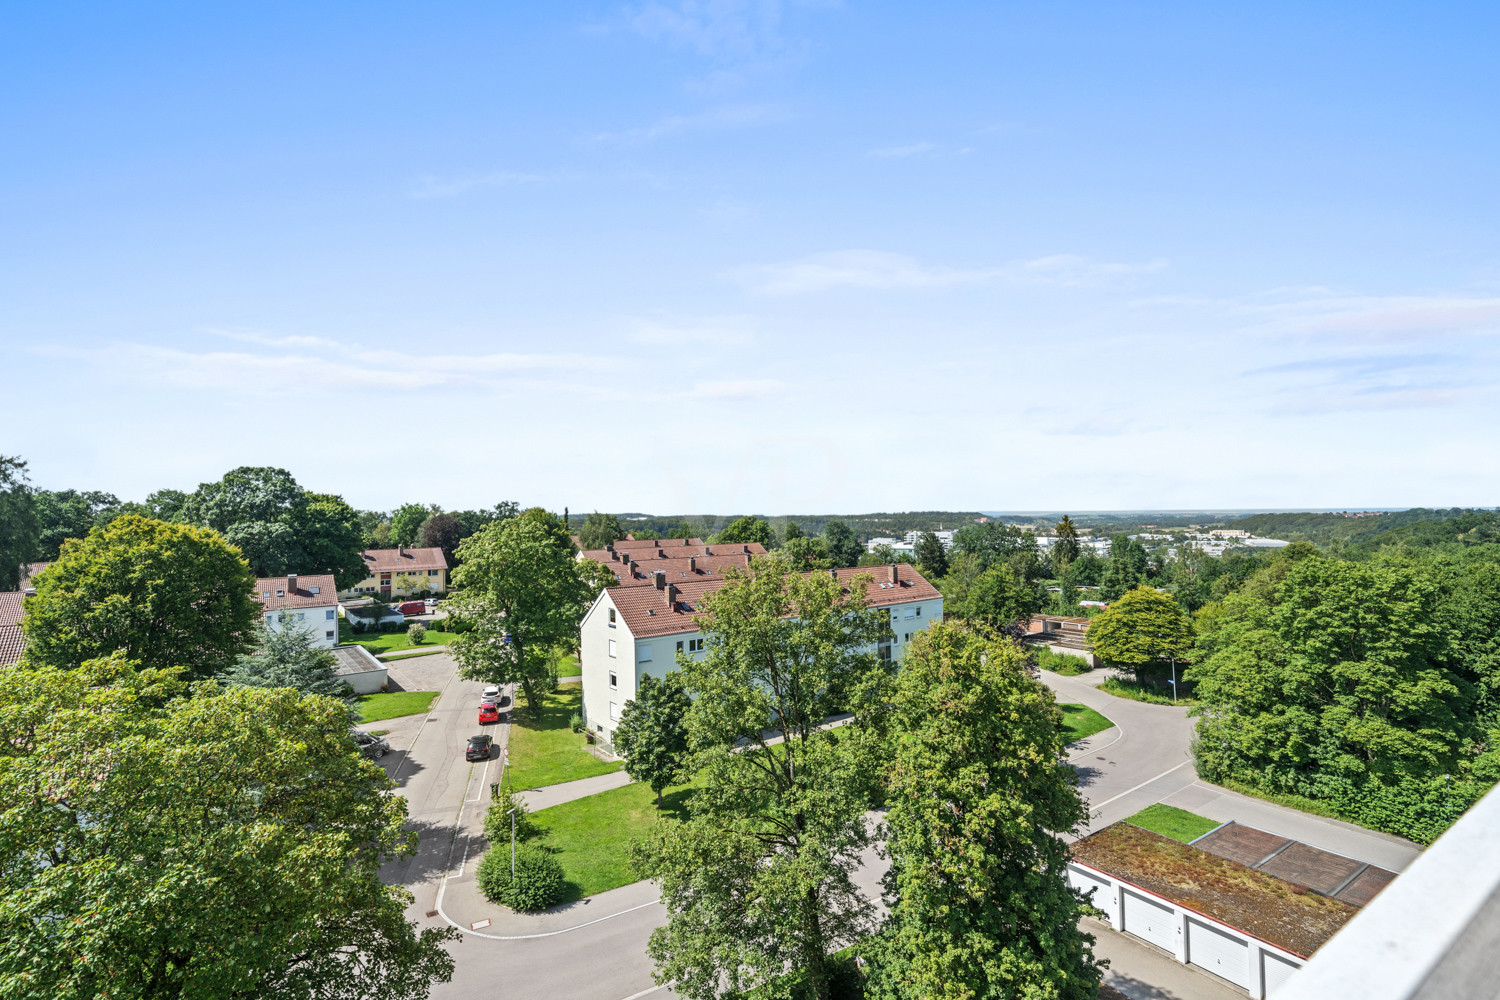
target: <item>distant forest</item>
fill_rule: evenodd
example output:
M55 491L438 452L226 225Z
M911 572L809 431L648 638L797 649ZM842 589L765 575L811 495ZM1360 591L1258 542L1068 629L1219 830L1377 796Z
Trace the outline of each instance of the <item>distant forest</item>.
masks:
M1405 541L1423 545L1433 545L1448 541L1458 541L1467 532L1495 523L1497 516L1493 511L1463 508L1440 509L1414 508L1409 510L1357 517L1333 513L1278 513L1258 514L1230 522L1227 527L1249 531L1253 534L1292 541L1307 541L1324 547L1337 541L1352 545L1363 543L1396 544Z
M783 537L787 523L796 523L807 535L821 535L830 520L840 520L855 532L862 541L881 536L902 537L908 531L924 531L942 528L953 529L974 523L985 516L979 512L925 511L860 514L856 515L822 514L768 516L760 514L749 515L769 521ZM718 515L646 515L638 512L617 514L624 528L639 538L680 537L690 528L692 536L706 538L716 534L744 514ZM571 515L571 521L581 523L582 517L576 512Z

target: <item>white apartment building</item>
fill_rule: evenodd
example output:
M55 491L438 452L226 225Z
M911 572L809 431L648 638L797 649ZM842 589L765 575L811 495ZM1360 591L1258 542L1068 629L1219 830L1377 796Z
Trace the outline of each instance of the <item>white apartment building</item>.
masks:
M676 667L676 655L702 656L706 637L698 622L704 597L725 585L725 578L717 575L672 584L665 573L654 575L654 585L605 588L587 613L580 628L580 658L583 688L583 718L595 738L610 746L621 711L634 696L643 675L661 677ZM866 587L868 606L888 609L894 640L880 649L898 661L915 635L942 618L942 594L911 565L826 570L846 584L860 574L872 574L874 579Z
M278 631L286 625L304 628L312 633L317 647L330 649L338 644L338 603L334 576L327 574L298 577L295 573L282 577L257 579L253 596L261 605L264 620L271 631Z

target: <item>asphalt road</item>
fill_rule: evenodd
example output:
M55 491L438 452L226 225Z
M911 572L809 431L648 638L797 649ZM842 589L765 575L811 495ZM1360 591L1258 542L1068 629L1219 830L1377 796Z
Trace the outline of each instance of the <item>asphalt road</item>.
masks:
M489 782L499 780L500 760L471 765L463 760L466 737L482 730L476 722L481 684L459 680L446 653L423 658L424 683L434 687L434 672L449 671L438 701L417 726L404 726L385 763L408 800L412 824L421 837L417 855L388 865L385 878L408 887L416 897L408 914L422 926L447 926L442 917L426 915L436 909L445 874L453 885L469 878L484 844L478 835ZM451 946L457 964L453 981L432 990L436 1000L477 997L548 997L557 1000L664 1000L676 994L654 984L644 946L652 930L666 919L664 907L650 902L654 895L649 886L637 886L600 909L618 913L581 912L572 929L548 929L545 936L508 941L464 926L463 940ZM1116 699L1075 678L1043 675L1062 701L1088 704L1118 723L1074 752L1084 792L1092 806L1090 828L1100 828L1190 785L1196 777L1186 751L1192 728L1184 710ZM873 889L880 865L872 859L861 881ZM507 726L488 726L503 745Z

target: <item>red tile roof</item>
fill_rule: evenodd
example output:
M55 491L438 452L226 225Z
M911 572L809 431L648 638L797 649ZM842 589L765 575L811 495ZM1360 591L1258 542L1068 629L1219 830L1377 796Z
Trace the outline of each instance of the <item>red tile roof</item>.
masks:
M447 568L447 563L441 548L409 548L366 550L362 554L367 571L373 576L383 572L408 573L415 571Z
M25 640L21 629L17 624L8 626L0 626L0 666L7 666L18 661L25 647Z
M583 556L603 563L618 562L625 558L633 558L640 562L661 559L683 559L693 556L722 556L739 554L764 555L767 550L759 543L717 543L712 545L696 544L683 546L675 544L676 540L666 540L659 545L643 544L636 545L626 542L615 542L612 550L608 548L582 551Z
M294 608L325 607L333 606L338 603L335 583L332 574L296 576L296 590L288 589L289 577L258 578L253 595L266 611Z
M17 590L9 592L0 592L0 627L18 625L23 614L22 603L23 594Z
M702 599L724 586L727 577L716 575L676 583L677 601L669 606L665 591L651 586L623 586L610 588L606 591L632 634L638 638L677 633L699 631L697 619L703 612ZM848 568L828 571L847 588L853 579L862 574L868 574L874 578L866 584L866 598L870 608L941 599L942 594L911 565Z
M741 553L732 555L717 556L695 556L677 559L650 559L636 561L633 577L628 563L620 562L600 561L615 574L623 586L652 585L654 573L666 572L668 582L682 583L688 580L718 575L731 568L748 569L752 554Z

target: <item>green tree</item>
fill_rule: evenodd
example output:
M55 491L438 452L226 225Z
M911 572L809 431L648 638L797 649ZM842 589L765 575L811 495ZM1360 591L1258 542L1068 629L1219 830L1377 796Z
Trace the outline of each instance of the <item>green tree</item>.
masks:
M752 516L745 516L732 521L715 538L716 543L736 544L751 543L759 543L768 550L776 546L776 536L773 528L769 522Z
M695 699L687 717L693 771L703 780L684 823L661 824L632 852L642 876L659 880L670 921L653 933L649 946L659 981L694 999L731 995L781 976L789 964L802 972L814 996L829 997L829 950L863 935L871 927L871 904L856 888L851 877L873 835L865 819L880 779L880 735L873 723L889 700L889 669L872 650L889 632L884 611L866 608L864 586L844 587L827 574L801 574L774 558L756 562L748 573L732 572L724 587L704 600L705 656L680 662L686 688ZM827 729L823 721L841 709L854 713L851 724Z
M251 594L256 579L238 553L213 530L126 515L80 539L66 542L58 559L35 579L36 597L29 599L22 623L28 642L26 657L33 663L68 668L118 651L150 667L185 667L197 678L211 677L230 667L248 645L261 612Z
M1060 573L1062 572L1078 558L1080 548L1078 540L1079 533L1075 524L1069 516L1065 514L1054 528L1058 539L1052 546L1051 556Z
M1149 570L1149 556L1141 543L1124 535L1117 535L1111 541L1110 556L1100 586L1105 601L1114 601L1128 591L1145 584Z
M471 628L454 639L450 647L464 677L499 684L520 683L530 709L539 709L542 685L551 683L551 664L556 646L575 643L583 615L598 592L593 570L604 568L589 560L576 560L537 519L523 516L493 524L461 542L458 552L463 564L454 572L455 583L463 589L449 603L450 612Z
M800 535L791 538L785 542L783 551L790 564L808 570L825 569L832 567L832 561L826 542L823 538Z
M1170 658L1181 659L1191 650L1194 638L1192 622L1171 595L1146 586L1140 586L1126 593L1090 621L1088 639L1094 653L1110 663L1131 670L1139 675L1149 666Z
M602 514L596 511L588 515L578 534L580 548L587 550L597 550L625 537L627 533L616 515L610 514Z
M1072 769L1060 760L1065 740L1051 694L1027 674L1024 656L1015 644L953 623L938 623L915 639L904 659L893 704L897 706L890 753L889 844L892 866L886 880L890 916L883 955L877 958L868 995L873 998L1044 998L1094 1000L1102 970L1091 954L1092 937L1077 927L1084 905L1067 880L1068 847L1058 836L1075 831L1088 817Z
M834 567L854 567L864 554L864 549L854 531L840 520L829 520L824 527L823 537L827 545L829 555Z
M0 591L17 590L24 566L37 553L39 526L36 515L33 494L27 478L27 463L19 458L0 455Z
M166 521L178 520L189 498L189 494L173 489L160 489L148 495L145 502L146 515L154 519Z
M995 521L980 524L970 524L956 529L950 551L950 557L955 554L968 553L975 555L986 568L997 562L1008 561L1018 554L1022 557L1022 567L1035 563L1037 549L1035 539L1031 533L1014 526Z
M795 539L805 537L805 534L799 523L792 521L787 521L783 531L783 544L788 543Z
M625 758L625 770L633 780L646 782L657 795L657 809L662 808L662 792L681 778L688 748L685 718L691 703L676 671L659 680L649 675L643 676L634 699L627 702L614 733L614 747Z
M516 517L533 524L542 529L552 544L571 558L577 554L578 550L563 519L541 507L532 507L520 512Z
M56 559L65 540L84 538L93 527L101 527L111 521L121 505L116 495L98 491L77 491L69 489L60 491L39 490L34 492L34 507L38 525L38 539L36 557L44 561Z
M274 630L264 623L257 626L255 649L239 656L232 667L222 673L219 678L227 685L272 688L291 688L304 695L319 695L352 703L356 697L350 687L336 676L338 661L330 651L317 647L313 630L293 620L284 611Z
M454 964L441 945L457 937L450 929L419 931L403 914L412 896L380 881L381 862L414 852L417 836L405 829L406 807L380 766L361 758L349 736L347 707L335 699L301 696L292 690L202 685L189 690L168 671L137 671L120 658L90 661L71 671L23 666L9 672L0 690L0 801L7 803L0 862L0 993L21 1000L86 1000L152 997L273 997L301 1000L425 997L432 983L448 981Z
M1008 564L1000 563L992 566L977 577L969 588L962 604L950 611L957 617L984 624L993 629L1003 629L1025 621L1040 610L1042 603L1042 594L1037 586L1028 584L1019 578Z
M947 552L943 544L934 531L925 531L918 536L914 549L914 558L924 574L933 579L946 575L948 568Z
M439 510L415 503L409 503L401 506L394 511L391 518L391 542L398 546L415 546L419 538L422 526L432 514L439 513Z
M422 546L441 549L450 568L455 567L457 548L461 541L473 532L465 529L464 522L452 513L433 514L422 526L420 540Z
M339 496L308 493L293 523L299 552L297 566L288 566L286 570L312 573L331 572L338 590L348 590L370 574L362 556L363 536L358 513Z

